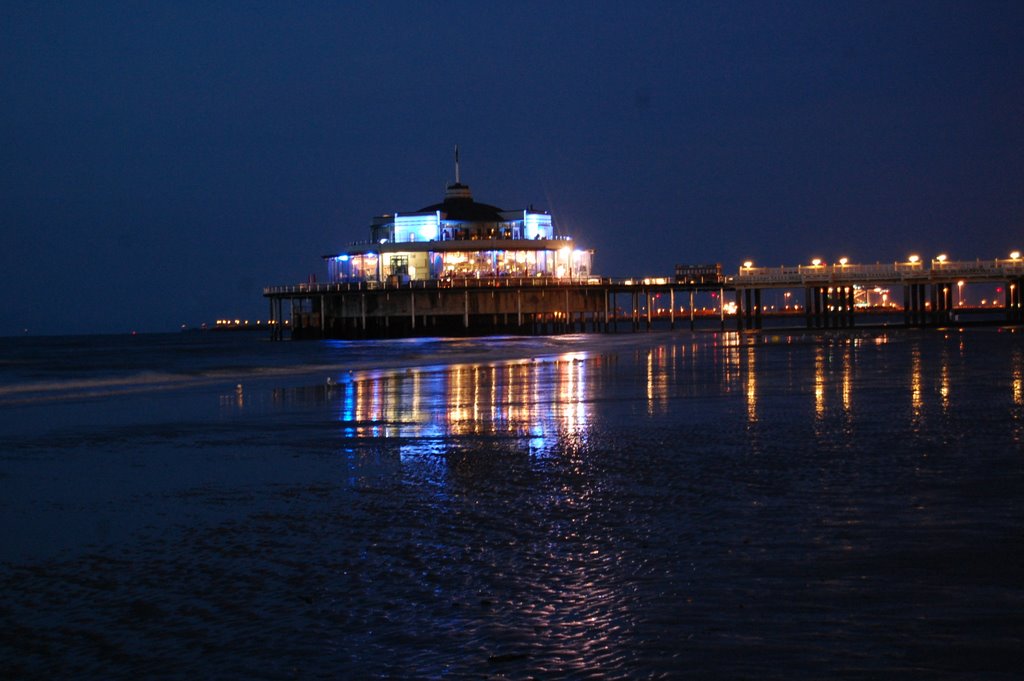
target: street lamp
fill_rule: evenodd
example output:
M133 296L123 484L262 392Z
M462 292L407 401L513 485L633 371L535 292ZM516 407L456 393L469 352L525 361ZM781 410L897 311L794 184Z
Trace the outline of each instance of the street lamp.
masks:
M958 294L958 307L963 307L963 295L962 293L965 282L964 280L960 280L957 282Z
M812 266L816 267L820 266L822 262L820 258L813 258L811 262Z
M914 264L918 263L920 259L918 255L916 254L911 254L908 258L908 262L913 265Z
M839 260L839 264L843 267L845 267L848 261L849 260L845 257L841 257Z
M938 263L942 264L943 263L947 260L947 255L945 254L940 254L935 257L935 259Z
M1020 251L1014 251L1010 253L1010 258L1014 260L1018 260L1022 257Z

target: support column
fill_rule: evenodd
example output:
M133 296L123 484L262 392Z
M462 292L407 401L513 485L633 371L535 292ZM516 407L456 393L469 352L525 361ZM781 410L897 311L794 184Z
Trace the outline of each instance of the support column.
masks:
M674 288L670 288L670 330L675 330L675 292Z
M719 294L720 312L720 328L724 333L725 327L724 299L724 288L720 288Z
M853 285L846 287L847 322L847 328L855 328L855 289Z
M744 325L745 329L755 329L754 320L755 313L753 299L753 289L746 289L744 295Z
M816 322L815 324L816 328L825 328L827 325L827 308L826 310L827 298L825 288L820 286L815 289Z
M735 292L736 314L736 327L737 331L744 331L744 322L745 308L743 302L744 295L748 292L746 290L737 288Z
M268 299L269 305L268 322L269 322L271 331L271 335L270 340L277 340L276 335L276 327L274 324L274 301L273 297Z
M646 330L650 331L652 327L652 296L649 288L644 290L646 306Z
M565 307L566 323L567 327L566 330L569 334L575 332L570 305L570 293L568 287L565 290Z
M604 327L604 332L608 334L609 328L609 300L610 292L607 288L604 291L604 317L603 321Z
M804 304L806 327L809 329L813 327L813 292L812 287L807 287L804 289L805 297L805 306Z
M320 335L321 339L327 338L326 321L326 294L321 294L319 299L320 311Z
M763 328L762 300L761 299L761 289L754 289L754 320L755 328L759 330Z
M924 326L928 325L928 319L930 307L927 303L928 301L928 297L927 284L918 284L919 296L919 316L921 325Z
M691 288L689 292L689 316L690 330L693 331L695 330L695 308L694 310L695 302L695 291Z
M635 333L638 329L639 322L638 317L638 310L639 304L637 291L634 289L630 291L631 319L631 331Z

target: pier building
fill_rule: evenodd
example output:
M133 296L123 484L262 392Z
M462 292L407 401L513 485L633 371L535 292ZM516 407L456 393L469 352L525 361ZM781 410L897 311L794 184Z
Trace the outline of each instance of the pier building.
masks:
M382 214L371 221L368 240L351 244L339 253L325 256L329 282L405 282L449 280L458 278L533 277L579 280L591 275L593 251L577 248L571 236L556 234L551 214L530 207L514 210L506 210L474 200L470 188L460 181L458 160L456 160L456 181L448 186L442 201L413 211Z
M559 233L550 213L530 207L508 210L475 200L468 185L461 182L457 149L454 182L448 185L442 201L416 210L383 214L372 219L367 240L352 243L336 253L326 256L327 282L264 290L271 302L271 319L283 320L283 301L289 301L291 337L339 338L394 337L417 335L480 335L500 333L539 333L589 324L594 327L607 318L604 298L593 285L602 281L592 274L594 250L579 248L571 236Z

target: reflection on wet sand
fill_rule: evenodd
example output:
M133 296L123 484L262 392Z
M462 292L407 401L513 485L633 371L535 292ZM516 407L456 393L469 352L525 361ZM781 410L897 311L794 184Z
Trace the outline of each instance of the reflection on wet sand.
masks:
M853 353L852 344L846 344L844 348L842 364L842 377L841 396L844 413L848 416L852 413Z
M398 446L401 457L442 453L462 447L461 436L484 436L535 455L546 455L561 441L585 442L592 414L588 393L589 366L610 362L609 358L574 352L543 360L532 360L493 364L469 364L440 368L415 368L398 372L357 374L316 386L279 391L276 399L339 403L337 418L342 436L352 440L385 439Z
M823 437L835 432L835 416L842 417L844 432L855 426L858 408L872 408L866 401L857 402L866 380L873 386L875 377L860 374L860 365L893 340L889 335L747 335L734 332L664 339L668 342L629 348L626 360L637 363L643 380L633 395L621 384L614 395L602 395L603 384L615 378L606 366L617 362L621 351L571 352L540 359L414 368L384 372L362 372L329 379L322 385L276 390L275 399L338 403L338 432L348 440L387 439L404 457L465 449L467 436L492 438L494 445L535 455L549 454L554 447L585 444L598 399L642 400L647 418L659 418L686 411L689 397L713 394L742 396L747 425L763 424L774 405L763 396L767 385L774 393L781 380L810 380L810 414ZM954 338L937 353L923 353L921 343L909 337L901 361L893 367L906 378L896 389L906 396L900 410L914 432L919 432L934 407L951 413L965 350L963 341ZM1009 383L1013 405L1024 406L1024 381L1021 352L1015 353L1010 368ZM249 406L241 386L220 396L221 407L242 409ZM788 357L785 373L779 371L778 357ZM775 352L772 345L791 346L792 350Z
M814 369L814 409L816 418L820 420L825 416L825 348L819 345L815 348Z
M746 356L747 360L746 375L746 390L747 418L749 423L754 423L758 420L757 413L757 376L756 353L754 346L748 346Z
M1012 412L1014 441L1019 445L1024 444L1024 352L1016 348L1011 357L1011 390L1013 406Z
M1012 354L1012 395L1014 404L1018 406L1024 406L1024 353L1018 350Z
M647 350L645 359L646 371L646 388L647 414L652 415L659 413L663 413L668 409L669 383L675 380L676 353L683 350L677 346L673 345L668 347L660 346Z
M911 366L910 387L912 414L915 421L919 420L922 415L923 400L922 395L922 376L921 355L920 348L916 346L912 349L911 360Z

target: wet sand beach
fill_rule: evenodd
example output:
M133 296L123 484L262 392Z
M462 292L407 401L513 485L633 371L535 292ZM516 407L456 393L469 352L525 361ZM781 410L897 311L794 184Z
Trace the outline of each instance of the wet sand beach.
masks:
M831 333L669 333L420 342L273 344L254 339L184 339L53 341L51 347L8 346L3 385L0 522L5 538L0 551L0 654L7 678L921 678L1017 678L1024 614L1024 333L995 329Z

